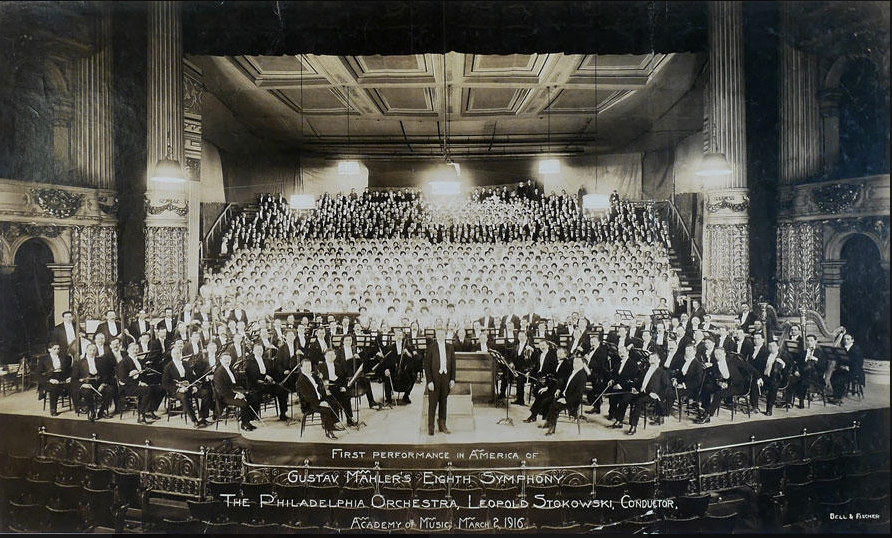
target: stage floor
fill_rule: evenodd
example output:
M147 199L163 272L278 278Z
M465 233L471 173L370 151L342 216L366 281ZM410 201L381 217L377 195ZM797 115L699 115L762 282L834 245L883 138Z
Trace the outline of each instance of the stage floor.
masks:
M506 416L505 407L477 403L474 407L475 428L464 432L451 426L452 434L436 433L431 437L422 428L423 385L418 384L413 391L412 404L378 411L369 409L363 397L359 418L367 425L359 429L349 428L337 434L338 440L327 439L319 425L309 425L301 438L299 420L288 424L277 420L271 410L263 423L253 422L258 428L251 432L242 432L234 420L200 430L195 429L180 416L165 417L163 404L157 413L163 418L149 426L136 425L136 414L126 413L123 418L105 419L96 423L96 429L105 424L130 425L147 430L156 429L185 430L199 434L206 432L226 433L252 441L290 442L342 445L358 444L407 445L476 444L540 442L549 443L585 440L590 441L651 440L674 431L703 427L694 424L686 415L680 423L677 416L667 418L662 426L643 425L643 419L635 436L627 436L628 424L622 430L609 428L606 403L601 407L602 415L585 415L589 422L582 422L579 434L576 424L563 415L554 435L545 437L544 430L523 422L529 415L528 407L510 405L508 416L513 419L514 426L498 423ZM732 423L730 412L724 409L706 427L713 427L737 424L768 423L785 419L847 413L889 407L889 386L869 386L864 399L846 399L842 405L823 405L819 400L804 409L776 409L771 417L758 413L749 418L738 413ZM0 397L0 414L40 417L40 421L52 432L54 423L75 421L89 424L84 416L77 417L72 410L63 411L58 417L50 417L33 390ZM375 386L375 397L379 402L384 399ZM299 408L295 414L300 417Z

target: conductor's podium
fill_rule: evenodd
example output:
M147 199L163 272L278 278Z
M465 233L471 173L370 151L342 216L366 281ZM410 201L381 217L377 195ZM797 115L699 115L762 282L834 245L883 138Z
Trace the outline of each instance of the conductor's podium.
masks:
M452 432L463 431L473 431L475 427L474 407L475 403L491 402L493 398L493 390L494 370L492 361L488 353L470 352L471 353L456 352L456 382L448 397L447 410L447 426ZM428 394L425 387L422 405L422 420L420 425L422 433L427 433Z

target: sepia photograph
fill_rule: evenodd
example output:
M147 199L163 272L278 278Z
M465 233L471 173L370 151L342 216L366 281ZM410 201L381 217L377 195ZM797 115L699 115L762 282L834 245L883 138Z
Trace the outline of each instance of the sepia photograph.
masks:
M452 534L890 534L890 4L882 1L84 1L0 1L0 533L243 534L339 533Z

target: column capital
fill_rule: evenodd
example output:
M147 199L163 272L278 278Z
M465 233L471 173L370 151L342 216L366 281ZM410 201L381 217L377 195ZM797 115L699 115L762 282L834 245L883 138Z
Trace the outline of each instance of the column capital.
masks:
M719 190L706 192L704 201L705 221L710 224L746 224L748 220L748 213L750 205L750 200L747 188L726 188Z
M824 260L822 263L822 267L823 271L822 278L823 283L828 287L838 287L842 285L843 279L842 272L847 262L843 260Z
M16 266L12 264L0 264L0 276L7 277L11 276L14 272Z
M72 280L73 264L47 264L47 268L53 272L53 280L51 284L54 289L69 289L72 285Z

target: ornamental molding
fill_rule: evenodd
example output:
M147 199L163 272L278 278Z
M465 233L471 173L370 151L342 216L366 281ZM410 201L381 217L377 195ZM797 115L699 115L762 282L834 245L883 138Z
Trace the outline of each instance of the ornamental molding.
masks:
M748 210L750 206L750 201L748 195L744 194L741 196L720 196L710 197L705 206L708 212L715 213L721 210L726 209L735 212L744 212Z
M5 239L11 243L22 236L54 238L59 237L68 227L64 226L48 225L41 225L33 223L0 222L0 235Z
M812 195L815 205L822 213L833 214L837 214L852 208L860 197L863 189L863 184L839 183L841 184L822 185L812 190Z
M78 212L82 205L85 194L70 192L66 190L55 188L31 188L29 191L36 203L46 215L54 218L63 219L69 218Z
M160 205L152 205L150 201L146 198L145 205L147 214L152 215L157 215L166 212L173 212L182 217L186 216L188 213L188 201L181 205L179 200L171 199L165 199L160 201Z

